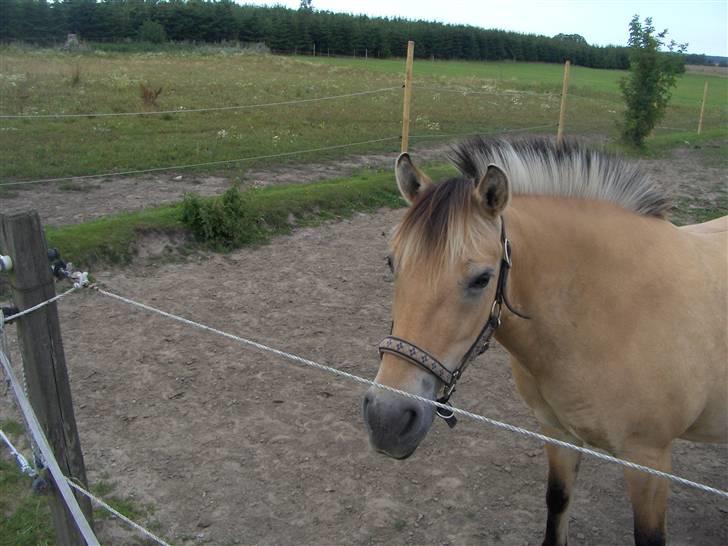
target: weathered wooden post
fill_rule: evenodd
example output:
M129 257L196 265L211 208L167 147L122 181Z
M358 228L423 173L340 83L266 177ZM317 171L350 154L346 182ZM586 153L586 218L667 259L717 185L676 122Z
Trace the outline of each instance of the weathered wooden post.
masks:
M566 98L568 93L568 89L570 66L570 60L565 60L562 89L559 119L557 131L557 144L561 144L563 137L566 108Z
M75 420L56 304L52 303L17 319L17 331L22 358L28 397L63 473L87 489L87 478ZM0 248L13 259L13 268L10 275L13 300L21 311L55 296L55 287L48 260L47 248L38 213L31 212L6 215L0 213ZM58 545L76 545L85 543L55 486L49 498ZM76 498L88 521L92 523L91 501L77 493Z
M412 91L413 59L414 51L414 42L410 40L407 45L407 54L405 72L404 95L401 147L401 152L408 152L410 120L410 110Z
M702 102L700 111L699 122L697 132L697 134L701 134L702 130L705 106L707 97L708 87L708 81L706 80L704 84L704 90Z

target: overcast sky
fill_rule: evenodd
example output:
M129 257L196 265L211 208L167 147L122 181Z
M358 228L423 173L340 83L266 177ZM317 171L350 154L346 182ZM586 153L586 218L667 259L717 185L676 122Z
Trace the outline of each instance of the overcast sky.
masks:
M314 9L329 11L438 21L552 36L559 33L580 34L592 45L626 45L628 37L628 24L633 14L639 14L641 18L651 17L657 30L669 29L668 37L680 43L689 42L688 52L728 56L728 0L439 0L313 0ZM276 4L298 9L301 0L237 0L245 4Z

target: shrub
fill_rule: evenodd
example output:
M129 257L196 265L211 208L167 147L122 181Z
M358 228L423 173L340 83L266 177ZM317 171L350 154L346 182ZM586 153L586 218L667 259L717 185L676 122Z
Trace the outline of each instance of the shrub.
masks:
M630 60L629 74L619 82L626 104L625 118L621 130L622 139L627 143L639 147L643 147L645 139L664 116L666 108L671 96L671 90L676 84L677 75L685 72L683 54L688 44L677 45L673 40L667 46L670 53L660 52L659 48L665 44L666 30L656 35L651 18L646 18L643 25L636 14L630 22L629 54Z
M215 247L229 249L260 240L262 235L250 206L248 194L242 192L236 187L232 187L221 196L210 199L204 199L194 194L186 194L182 204L182 221L193 234L198 241L207 243Z
M164 26L155 21L147 20L143 22L138 31L138 37L140 41L158 44L163 43L167 41L167 35Z

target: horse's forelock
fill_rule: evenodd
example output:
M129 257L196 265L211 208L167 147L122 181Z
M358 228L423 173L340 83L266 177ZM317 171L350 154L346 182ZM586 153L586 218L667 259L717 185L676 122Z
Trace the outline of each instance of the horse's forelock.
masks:
M446 269L459 259L474 252L478 242L488 230L488 221L479 209L474 197L474 180L467 177L458 177L434 185L416 199L395 231L392 241L392 246L399 268L403 270L414 268L425 270L429 279L435 279L440 272Z

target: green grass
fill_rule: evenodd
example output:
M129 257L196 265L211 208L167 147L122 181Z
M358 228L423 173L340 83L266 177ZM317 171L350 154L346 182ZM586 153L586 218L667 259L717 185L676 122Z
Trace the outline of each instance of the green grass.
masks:
M376 60L250 55L222 48L181 48L177 50L128 53L98 50L81 54L0 46L0 114L24 114L143 111L139 84L163 88L154 109L171 110L265 103L335 95L402 85L403 60ZM250 110L129 117L91 117L64 119L0 120L0 146L7 154L0 164L0 182L141 169L278 154L399 135L401 120L401 92L397 90L377 95ZM504 62L484 63L416 60L412 118L413 145L434 139L451 140L452 135L549 125L543 132L554 132L558 115L562 73L561 65ZM623 71L591 69L573 66L566 124L566 134L613 134L623 109L617 83ZM712 75L686 74L681 78L663 126L688 130L696 125L704 80L711 83L705 126L708 130L728 123L728 109L725 103L728 79ZM317 160L354 152L396 151L397 141L338 150L204 168L199 171L240 174L241 169L296 160ZM529 91L532 95L516 96L502 94L511 91ZM464 90L497 94L464 95Z
M657 132L647 139L647 147L641 150L619 142L612 143L607 147L615 152L635 157L656 158L664 157L677 147L686 146L699 146L708 145L719 140L728 138L728 126L704 130L700 135L694 132L685 132L663 133ZM720 147L707 147L708 152L701 154L706 162L714 166L728 166L728 159Z
M0 512L3 516L0 520L0 546L49 546L55 544L50 512L44 497L37 496L30 494L30 480L19 472L13 462L0 460L0 508Z
M0 546L51 546L56 544L55 535L49 506L45 496L33 494L31 490L31 479L21 474L14 461L0 458L0 523ZM91 487L92 492L97 496L104 498L105 502L121 513L135 521L140 521L154 514L154 508L117 495L112 495L116 485L102 479ZM6 434L17 437L23 432L21 424L10 421L3 421L0 426ZM97 522L114 518L107 510L94 509L94 518Z
M47 227L46 234L48 245L60 249L65 259L86 265L102 262L111 264L128 262L134 254L138 234L144 232L169 232L180 231L182 227L179 218L179 205L174 205L147 209L130 213L123 213L84 223L63 227Z

